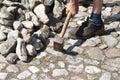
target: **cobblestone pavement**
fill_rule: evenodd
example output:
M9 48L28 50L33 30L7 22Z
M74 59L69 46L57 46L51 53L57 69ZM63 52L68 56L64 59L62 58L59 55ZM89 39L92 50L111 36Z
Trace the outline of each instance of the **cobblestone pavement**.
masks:
M114 3L114 1L110 3L106 3L104 4L102 14L103 12L103 18L105 22L105 28L108 33L108 34L93 37L83 42L82 40L74 39L67 39L68 35L66 32L65 37L65 43L64 47L65 51L63 52L58 52L53 49L53 38L49 38L49 43L46 49L42 52L38 53L38 55L37 56L30 59L29 62L24 63L26 62L19 61L15 64L9 64L0 54L0 80L120 80L120 0L115 0L119 2ZM68 28L67 32L73 27L77 27L81 25L81 23L85 20L86 16L89 16L92 8L91 6L87 8L83 7L84 6L79 6L80 8L79 12L71 21ZM63 20L64 22L64 17Z

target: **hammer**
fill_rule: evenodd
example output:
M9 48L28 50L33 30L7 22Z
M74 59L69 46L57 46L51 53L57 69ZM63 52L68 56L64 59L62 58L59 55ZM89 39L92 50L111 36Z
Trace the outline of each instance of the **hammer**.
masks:
M65 33L70 20L70 19L72 15L70 11L67 15L66 19L61 32L59 33L61 34L56 35L54 39L54 46L53 44L54 50L59 51L63 51L64 42L64 38L63 37Z

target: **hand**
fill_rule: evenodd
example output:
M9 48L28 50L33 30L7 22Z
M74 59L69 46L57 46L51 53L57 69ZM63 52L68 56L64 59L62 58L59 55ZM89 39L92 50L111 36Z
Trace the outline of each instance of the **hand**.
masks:
M68 6L66 10L66 14L68 14L68 12L71 12L72 16L73 16L78 13L78 2L75 0L73 1L75 2L70 1L68 4Z

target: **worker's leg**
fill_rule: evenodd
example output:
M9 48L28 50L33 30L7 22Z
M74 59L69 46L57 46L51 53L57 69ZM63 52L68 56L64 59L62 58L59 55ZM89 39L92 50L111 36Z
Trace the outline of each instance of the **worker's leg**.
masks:
M89 38L93 36L98 32L99 32L104 29L103 20L102 22L101 16L102 6L103 0L94 0L93 9L91 13L91 15L89 19L86 20L88 21L85 21L82 25L81 27L80 25L80 27L76 29L72 29L69 33L70 38L81 38L85 39Z
M102 8L103 0L94 0L93 4L93 8L92 13L90 18L97 24L101 24L102 23L101 14Z

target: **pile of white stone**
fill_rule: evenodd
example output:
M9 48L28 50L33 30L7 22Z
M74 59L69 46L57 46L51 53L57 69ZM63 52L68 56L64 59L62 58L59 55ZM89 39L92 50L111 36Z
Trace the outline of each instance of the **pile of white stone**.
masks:
M54 30L54 28L51 28L58 26L57 29L59 29L61 25L62 27L62 22L60 22L60 20L64 15L65 5L67 1L65 0L0 0L0 54L4 56L10 64L11 63L15 63L17 59L21 59L20 60L25 62L28 60L28 56L33 56L37 55L37 52L43 50L44 50L47 45L47 40L50 35L50 31ZM50 27L48 26L52 26L52 27Z

